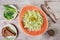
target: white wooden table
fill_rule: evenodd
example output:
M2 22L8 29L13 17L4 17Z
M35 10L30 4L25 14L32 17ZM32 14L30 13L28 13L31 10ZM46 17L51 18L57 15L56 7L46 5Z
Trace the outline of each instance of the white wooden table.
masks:
M19 25L18 24L18 17L14 20L10 22L5 21L3 17L3 10L4 12L3 4L17 4L17 5L19 8L20 11L22 7L26 5L35 5L39 7L40 7L40 5L42 2L42 0L0 0L0 40L4 40L1 33L1 28L2 30L3 26L9 23L12 23L16 25L19 31L19 35L16 40L60 40L60 1L58 0L52 0L52 2L48 2L49 5L58 19L57 22L58 23L53 24L55 23L51 23L53 22L49 19L50 23L49 21L49 27L50 27L56 30L56 35L53 37L49 37L46 33L41 36L33 37L25 35L20 29Z

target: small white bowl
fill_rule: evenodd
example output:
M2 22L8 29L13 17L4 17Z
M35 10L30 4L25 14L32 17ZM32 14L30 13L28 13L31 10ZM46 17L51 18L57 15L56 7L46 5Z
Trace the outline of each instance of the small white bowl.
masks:
M8 5L12 7L16 10L16 11L14 15L14 18L13 18L9 20L8 20L4 17L4 18L6 21L11 21L15 19L18 13L18 11L17 7L16 7L13 5ZM4 12L3 15L4 16Z
M13 30L16 34L16 36L9 36L5 37L3 36L5 40L15 40L17 36L17 30L14 25L10 24L7 24L6 26L5 24L3 28L7 26Z

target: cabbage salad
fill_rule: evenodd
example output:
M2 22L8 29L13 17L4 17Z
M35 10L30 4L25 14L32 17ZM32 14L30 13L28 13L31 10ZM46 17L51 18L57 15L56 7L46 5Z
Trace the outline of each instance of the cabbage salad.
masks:
M24 28L26 28L30 31L37 31L41 29L42 27L43 22L43 18L39 11L33 10L27 10L24 15L23 18L23 20L22 20L24 24Z

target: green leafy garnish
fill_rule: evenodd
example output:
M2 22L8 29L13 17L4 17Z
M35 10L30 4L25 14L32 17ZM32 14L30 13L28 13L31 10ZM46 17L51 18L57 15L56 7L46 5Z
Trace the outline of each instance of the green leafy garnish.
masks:
M15 17L12 15L15 13L8 11L6 12L4 12L4 17L9 20Z
M4 5L5 10L4 13L4 17L8 20L15 18L14 17L14 15L16 11L16 9L8 5Z

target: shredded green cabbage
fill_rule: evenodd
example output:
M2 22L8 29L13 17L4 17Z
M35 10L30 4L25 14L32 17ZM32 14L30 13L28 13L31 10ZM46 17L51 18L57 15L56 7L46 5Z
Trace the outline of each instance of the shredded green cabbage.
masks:
M33 10L29 10L27 11L26 11L24 16L23 17L24 28L26 28L30 31L35 31L40 30L43 23L43 19L39 11Z

